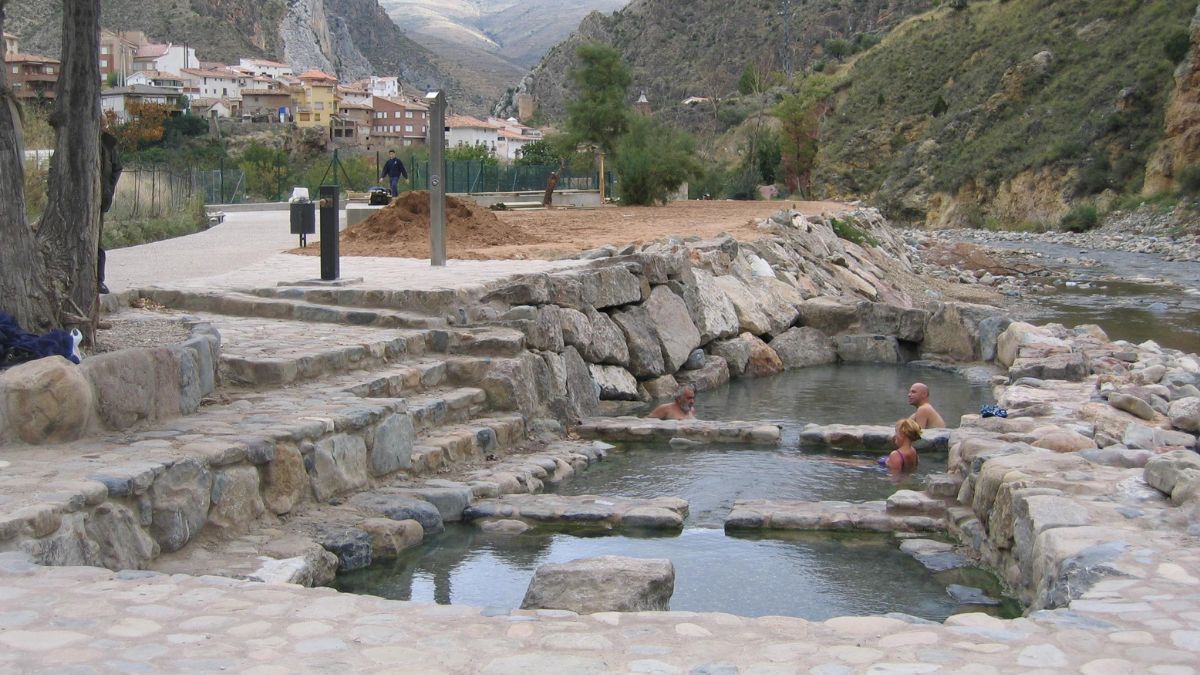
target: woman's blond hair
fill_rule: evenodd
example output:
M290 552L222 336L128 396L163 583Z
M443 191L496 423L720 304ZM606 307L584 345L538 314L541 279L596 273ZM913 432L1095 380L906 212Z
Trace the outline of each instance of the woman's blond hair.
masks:
M922 429L920 425L914 420L910 418L903 418L896 423L895 428L898 433L907 438L911 443L921 439Z

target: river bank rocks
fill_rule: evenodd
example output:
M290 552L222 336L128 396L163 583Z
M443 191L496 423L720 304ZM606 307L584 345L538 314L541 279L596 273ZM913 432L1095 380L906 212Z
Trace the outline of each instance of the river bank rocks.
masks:
M792 211L781 212L764 224L765 237L755 240L675 238L584 255L582 266L496 282L480 296L481 305L462 312L477 324L495 324L524 331L528 348L544 353L574 349L587 365L596 398L603 401L644 401L665 399L670 380L706 391L732 378L769 376L783 370L837 362L903 363L922 356L968 362L993 353L995 340L1007 322L996 308L964 303L940 303L912 291L922 287L911 251L875 210L861 209L837 215L838 228L862 232L861 245L839 237L831 217L811 218ZM560 393L590 399L590 392L570 393L559 387ZM522 404L535 405L530 396Z
M614 612L667 611L674 591L675 569L669 559L642 559L617 556L599 556L560 563L551 563L538 566L521 603L521 609L549 609L566 610L581 614Z

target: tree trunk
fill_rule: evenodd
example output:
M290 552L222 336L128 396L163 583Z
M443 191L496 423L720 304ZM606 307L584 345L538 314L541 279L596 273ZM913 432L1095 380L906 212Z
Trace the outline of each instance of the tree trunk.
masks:
M100 34L100 0L63 0L62 59L51 123L56 132L56 143L48 179L48 204L37 230L37 238L46 264L47 280L57 301L53 310L61 328L78 327L91 340L97 312L97 252L101 211L99 161L100 105L100 77L98 61Z
M37 332L54 326L52 303L42 282L42 263L34 236L26 220L24 188L23 152L19 106L8 87L6 69L0 68L0 310L13 315L21 326ZM0 33L4 26L4 10L7 0L0 0Z

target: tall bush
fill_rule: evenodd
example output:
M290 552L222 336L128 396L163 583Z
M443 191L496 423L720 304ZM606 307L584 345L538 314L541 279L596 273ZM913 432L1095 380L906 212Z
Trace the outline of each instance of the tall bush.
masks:
M690 135L648 117L636 116L630 120L630 128L618 145L614 167L618 181L618 191L623 204L648 205L666 202L669 196L691 178L700 174L701 165L695 155L694 141Z

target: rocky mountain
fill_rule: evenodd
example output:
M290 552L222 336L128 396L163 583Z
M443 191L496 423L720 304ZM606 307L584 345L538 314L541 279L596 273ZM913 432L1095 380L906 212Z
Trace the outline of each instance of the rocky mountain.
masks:
M913 14L931 8L932 0L707 0L693 0L682 4L673 0L632 0L623 10L612 14L590 13L570 38L552 48L517 88L518 93L533 94L543 115L552 119L562 114L568 90L566 74L575 64L575 49L582 43L592 41L610 44L618 49L632 70L634 91L644 91L656 108L675 105L688 96L727 96L738 88L736 83L748 64L764 71L800 72L807 64L825 57L825 46L831 39L874 40ZM512 112L511 99L498 106L503 113Z
M419 39L432 38L436 43L428 45L443 58L453 55L453 49L464 48L493 55L503 61L524 69L531 67L552 47L572 33L583 17L592 11L607 13L620 9L628 0L484 0L381 0L382 6L402 28Z
M408 37L392 22L376 0L152 0L103 0L102 23L106 28L144 31L151 39L194 45L201 60L235 62L238 57L265 57L288 62L294 69L321 68L347 81L370 75L398 76L410 90L422 91L433 88L444 88L463 110L481 111L492 96L467 90L449 70L441 67L431 52ZM6 30L21 37L23 50L57 56L61 39L61 3L57 0L24 0L8 4Z
M632 97L644 90L658 115L702 132L727 134L709 144L712 157L722 157L721 148L741 149L744 137L732 137L742 120L754 120L760 110L771 115L773 102L751 106L737 96L737 81L746 68L788 73L770 84L768 98L779 101L807 77L826 78L833 94L813 109L820 118L810 195L867 199L882 206L892 218L932 225L1055 225L1076 206L1094 205L1103 209L1123 195L1154 194L1184 183L1200 184L1200 20L1196 0L1000 0L907 1L775 0L771 2L635 0L615 15L589 14L570 38L552 49L513 92L533 94L543 116L552 120L562 115L577 46L588 41L608 43L619 50L633 73ZM689 113L680 103L687 95L720 98L721 107L698 106ZM511 115L514 95L505 96L495 110ZM701 114L729 117L706 127L698 121ZM756 127L779 130L777 121Z

